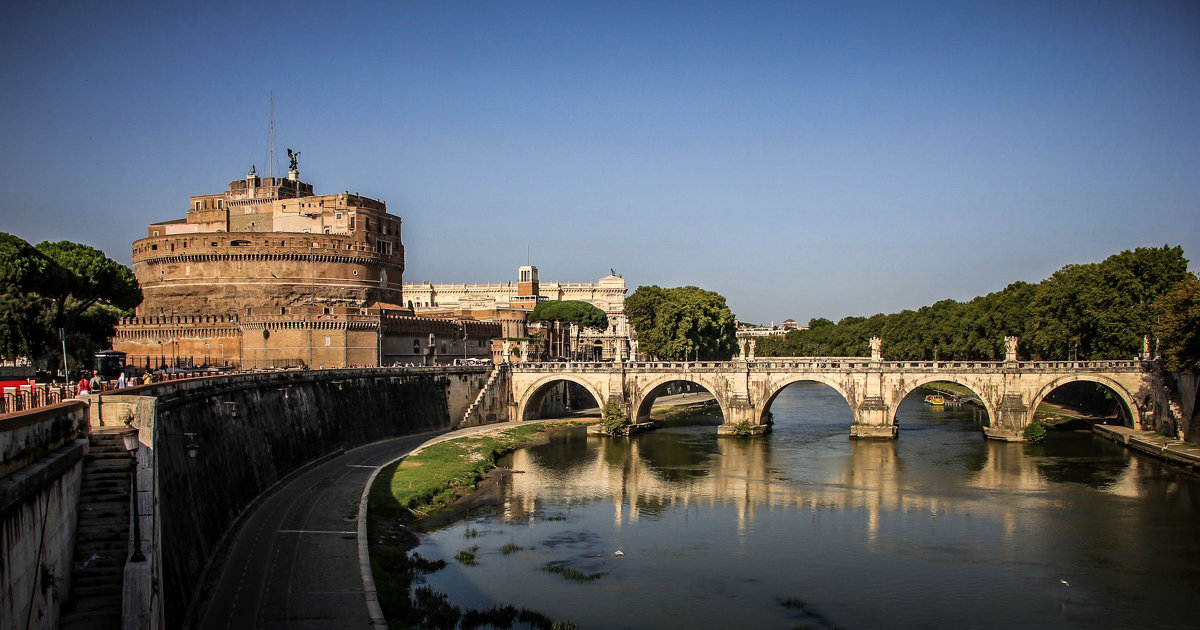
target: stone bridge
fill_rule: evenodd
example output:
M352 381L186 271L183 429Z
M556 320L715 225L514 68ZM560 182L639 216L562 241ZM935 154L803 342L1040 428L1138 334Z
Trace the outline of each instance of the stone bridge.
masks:
M836 390L848 403L855 417L850 436L864 438L893 438L897 435L896 412L901 401L916 389L934 382L950 382L969 388L987 412L986 436L994 439L1020 441L1034 410L1047 395L1067 382L1088 381L1108 388L1122 401L1125 423L1136 428L1153 428L1155 372L1151 363L1138 360L1114 361L886 361L876 357L850 357L745 359L725 362L557 362L512 364L509 382L511 392L509 418L521 421L538 417L543 400L557 382L570 381L586 389L600 404L616 399L628 417L636 421L648 420L654 399L677 381L695 383L714 395L725 418L721 433L731 433L739 424L758 433L769 429L769 411L773 400L789 384L806 381L822 383Z

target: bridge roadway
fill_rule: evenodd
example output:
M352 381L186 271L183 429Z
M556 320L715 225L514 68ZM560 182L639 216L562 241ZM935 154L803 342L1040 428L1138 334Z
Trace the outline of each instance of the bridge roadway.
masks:
M1162 388L1153 363L1137 360L1115 361L1015 361L1016 346L1013 338L1008 361L885 361L876 353L871 357L774 358L759 360L745 356L733 361L669 362L558 362L509 364L510 420L536 419L547 394L561 381L571 381L585 388L601 404L615 399L630 418L640 421L647 419L654 400L677 380L700 384L718 400L725 422L720 431L726 433L748 428L756 432L769 430L770 404L784 388L795 382L812 381L828 385L844 397L853 412L854 424L850 428L851 437L893 438L897 435L896 412L901 401L921 386L934 382L952 382L973 390L989 417L983 432L992 439L1019 441L1038 404L1057 387L1076 381L1094 382L1112 391L1122 402L1127 423L1135 429L1154 428L1154 394Z

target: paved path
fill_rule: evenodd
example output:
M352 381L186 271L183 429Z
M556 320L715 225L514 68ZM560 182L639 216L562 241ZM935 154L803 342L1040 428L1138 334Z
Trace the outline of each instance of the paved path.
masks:
M357 511L364 485L375 469L429 441L430 434L385 440L355 449L307 469L261 501L233 536L218 579L199 614L201 629L282 628L361 629L371 625L359 568Z
M1200 466L1200 445L1175 439L1150 431L1139 430L1117 425L1094 425L1093 430L1096 433L1140 451L1176 463L1194 466Z

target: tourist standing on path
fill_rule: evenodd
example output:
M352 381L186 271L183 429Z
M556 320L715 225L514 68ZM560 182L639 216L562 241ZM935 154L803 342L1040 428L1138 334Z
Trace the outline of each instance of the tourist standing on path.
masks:
M97 372L93 372L92 377L89 382L89 391L96 393L100 392L103 386L102 380Z
M119 377L117 381L117 389L124 389L126 386L126 377L124 372L122 372Z
M89 393L88 389L89 383L87 379L87 375L86 371L82 371L80 375L80 379L77 384L78 395L85 395Z

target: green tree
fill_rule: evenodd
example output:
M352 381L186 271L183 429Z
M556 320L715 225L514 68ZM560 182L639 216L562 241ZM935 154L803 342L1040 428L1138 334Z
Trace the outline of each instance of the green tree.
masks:
M736 348L735 319L722 295L693 286L666 288L655 286L641 286L626 300L625 313L630 323L635 328L640 351L660 359L681 361L696 358L711 360L725 360L731 358Z
M1161 341L1163 353L1167 368L1172 371L1181 372L1200 373L1200 277L1192 276L1183 282L1172 292L1163 297L1159 305L1160 317L1154 331Z
M576 324L582 327L596 328L602 331L607 329L609 324L607 316L603 310L587 302L575 300L557 301L551 300L538 303L528 316L528 321L557 321Z
M69 242L43 242L35 248L14 235L0 233L0 355L7 357L26 356L39 360L57 349L57 329L61 327L67 330L67 347L75 367L87 364L90 356L97 350L107 347L115 324L120 317L132 314L132 310L143 298L131 269L108 258L96 248Z
M1152 333L1156 313L1155 302L1189 277L1182 247L1164 247L1160 248L1139 248L1114 255L1100 263L1067 266L1039 285L1030 308L1030 318L1025 337L1031 356L1042 359L1065 359L1073 352L1079 359L1127 358L1138 354L1144 336Z

